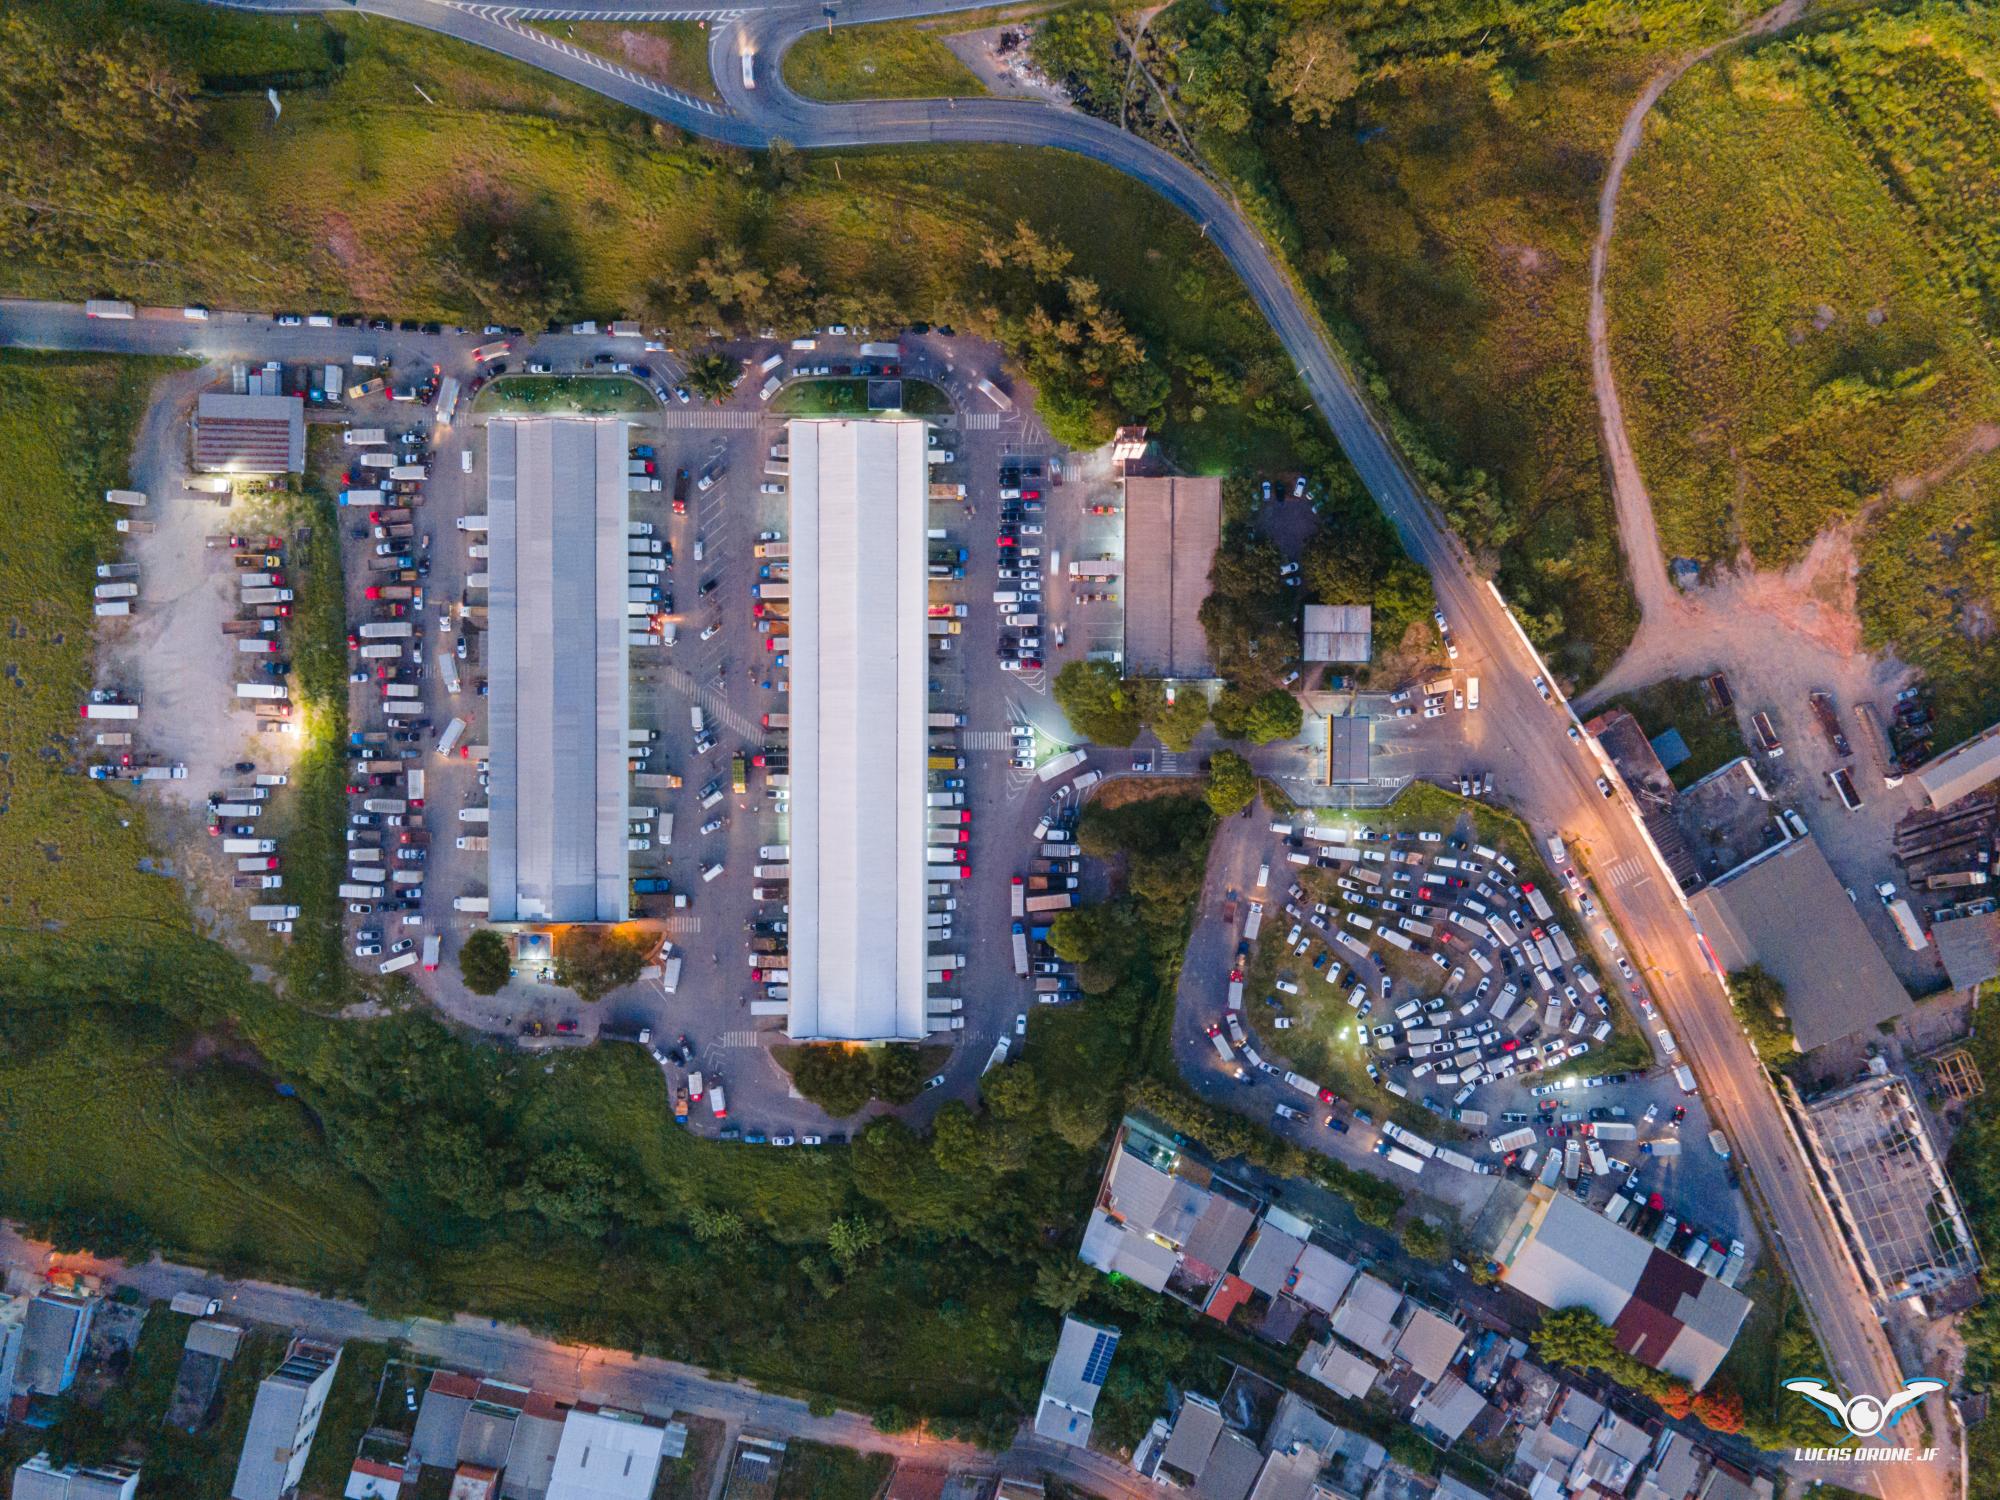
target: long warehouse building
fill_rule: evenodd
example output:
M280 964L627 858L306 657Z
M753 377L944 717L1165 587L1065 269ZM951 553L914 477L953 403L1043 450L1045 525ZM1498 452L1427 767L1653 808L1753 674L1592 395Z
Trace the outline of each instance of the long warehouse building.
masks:
M926 1027L926 819L928 676L927 470L925 425L917 420L795 420L789 424L791 481L789 1034L800 1039L862 1041L922 1038Z
M629 916L627 726L629 722L626 427L622 421L575 418L495 419L488 424L489 722L489 911L494 922L610 923Z

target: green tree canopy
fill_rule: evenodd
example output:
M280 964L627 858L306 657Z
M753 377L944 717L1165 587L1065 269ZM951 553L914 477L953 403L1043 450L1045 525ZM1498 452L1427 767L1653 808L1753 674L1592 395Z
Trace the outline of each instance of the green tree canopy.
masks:
M799 1092L835 1118L854 1114L865 1106L874 1093L876 1072L874 1061L868 1052L835 1044L816 1044L786 1049L782 1057Z
M711 401L727 400L743 370L740 362L720 350L710 350L696 355L688 362L686 380L691 393Z
M1323 17L1303 24L1282 37L1268 78L1273 96L1289 104L1295 122L1331 125L1339 105L1355 93L1360 81L1356 60L1343 30Z
M1206 795L1209 805L1218 818L1231 816L1249 805L1257 795L1256 777L1249 763L1240 755L1230 750L1219 750L1211 757Z
M555 944L554 982L575 992L584 1003L592 1003L614 990L637 981L650 948L642 939L603 928L580 926L563 929Z
M1091 743L1110 746L1129 746L1140 732L1140 717L1116 667L1104 661L1070 661L1058 673L1052 686L1055 700L1075 732Z
M487 927L470 934L457 955L462 978L468 990L479 995L493 995L506 985L511 975L511 957L506 943L500 934Z
M1782 1068L1796 1062L1800 1056L1792 1035L1783 983L1758 964L1731 972L1727 986L1738 1017L1747 1032L1760 1059L1767 1067Z
M1547 1312L1530 1339L1544 1362L1582 1369L1603 1369L1618 1356L1615 1332L1587 1307L1574 1307Z

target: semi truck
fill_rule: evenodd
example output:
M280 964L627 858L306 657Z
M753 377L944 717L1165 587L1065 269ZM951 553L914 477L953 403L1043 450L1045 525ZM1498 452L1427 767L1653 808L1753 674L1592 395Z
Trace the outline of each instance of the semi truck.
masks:
M1887 909L1907 947L1913 951L1920 951L1928 945L1928 937L1906 899L1899 897L1887 903Z
M1072 896L1067 892L1058 894L1030 897L1025 902L1025 910L1032 914L1060 911L1070 909L1074 904Z
M1825 738L1836 755L1843 759L1850 758L1852 753L1851 747L1840 726L1837 710L1831 695L1823 691L1814 691L1809 694L1809 704Z
M1087 758L1086 752L1079 750L1071 750L1051 758L1040 767L1037 772L1038 779L1046 783L1055 779L1083 765Z
M1767 712L1758 710L1752 717L1752 725L1764 753L1773 758L1781 757L1784 753L1783 745Z
M1015 972L1020 977L1027 977L1029 971L1027 942L1025 928L1022 922L1016 921L1012 924L1011 933L1012 948Z

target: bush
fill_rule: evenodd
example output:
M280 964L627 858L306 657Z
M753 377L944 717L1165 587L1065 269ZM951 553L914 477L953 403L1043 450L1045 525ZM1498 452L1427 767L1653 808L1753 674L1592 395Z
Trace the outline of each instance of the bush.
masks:
M637 981L650 949L643 940L595 927L572 927L560 933L555 946L554 982L575 992L584 1003L592 1003L613 990Z
M1076 734L1098 745L1128 746L1136 739L1141 726L1139 714L1116 668L1106 662L1072 661L1061 669L1053 684L1053 696Z
M1257 783L1254 771L1243 757L1231 751L1217 751L1211 758L1206 798L1210 807L1218 818L1231 816L1249 805L1257 795Z
M458 960L463 982L472 993L491 996L505 986L511 976L511 957L505 940L493 929L480 929L469 936L459 952Z
M1449 1258L1451 1248L1448 1236L1440 1227L1427 1220L1416 1219L1406 1226L1402 1235L1402 1247L1415 1257L1436 1262Z

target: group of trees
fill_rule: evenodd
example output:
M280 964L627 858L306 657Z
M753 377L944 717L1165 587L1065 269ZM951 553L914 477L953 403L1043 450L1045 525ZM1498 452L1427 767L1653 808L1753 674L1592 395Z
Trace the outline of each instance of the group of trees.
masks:
M574 265L574 240L552 197L546 194L522 201L493 191L469 197L458 206L456 222L434 253L434 259L457 296L491 322L535 327L575 309L579 300L579 276Z
M793 1047L778 1055L800 1093L838 1119L856 1113L875 1097L894 1105L907 1104L922 1091L923 1076L921 1055L915 1046L897 1045L868 1049L829 1044Z
M554 949L554 982L573 991L584 1003L593 1003L614 990L637 981L654 946L637 935L606 928L583 926L565 928L558 934ZM488 996L501 990L511 977L512 959L505 939L492 928L482 928L469 935L458 955L461 976L469 991Z
M1769 1068L1783 1069L1798 1061L1801 1055L1795 1045L1785 1001L1785 988L1782 982L1759 965L1753 965L1729 973L1727 987L1738 1018L1748 1034L1760 1060Z

